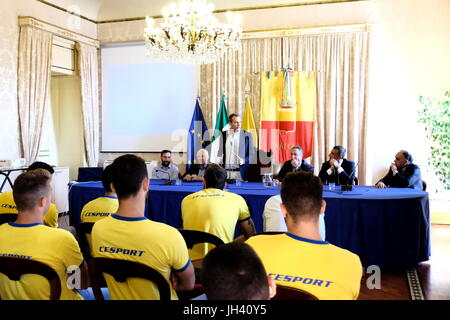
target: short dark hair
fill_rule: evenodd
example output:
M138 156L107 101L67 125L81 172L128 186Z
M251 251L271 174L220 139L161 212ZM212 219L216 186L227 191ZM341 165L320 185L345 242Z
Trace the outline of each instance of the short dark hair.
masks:
M231 122L232 122L233 117L239 117L240 115L236 113L231 113L233 114L230 114L228 118L230 123Z
M294 172L288 173L282 181L281 192L280 192L282 201L288 213L297 221L297 218L303 219L304 218L308 220L315 217L319 216L323 197L323 185L320 179L311 172L304 172Z
M173 153L169 150L162 150L160 154L161 158L162 157L164 153Z
M226 170L222 167L216 164L210 164L207 168L204 175L205 185L206 183L206 188L210 188L223 189L225 186L225 184L227 176Z
M105 167L102 173L102 184L106 192L112 192L111 186L112 180L112 172L111 165L109 165Z
M140 188L142 181L148 177L146 165L144 160L136 155L126 154L115 159L111 165L112 177L112 182L118 198L126 198L133 196L137 194Z
M231 242L231 243L219 246L211 250L204 258L201 273L202 284L208 300L269 300L269 286L266 272L262 262L254 250L247 244L243 243Z
M405 150L403 150L399 151L403 154L404 158L410 162L411 164L413 161L412 155L409 152Z
M303 153L303 150L301 146L294 146L290 149L293 150L291 149L296 149L300 151L300 153L304 154Z
M342 146L339 145L335 146L332 148L339 151L339 155L343 158L344 158L346 154L346 149Z
M53 175L54 171L53 167L48 164L44 162L37 161L33 163L28 167L28 170L43 169L47 170L51 175L52 173Z
M13 197L18 211L31 210L35 208L39 199L47 196L50 188L51 175L49 171L41 168L39 169L29 170L19 175L16 179L13 186Z

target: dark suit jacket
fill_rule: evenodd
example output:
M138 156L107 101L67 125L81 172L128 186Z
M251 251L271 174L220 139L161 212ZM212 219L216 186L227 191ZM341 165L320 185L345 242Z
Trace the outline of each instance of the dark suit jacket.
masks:
M291 163L291 160L289 160L284 163L277 176L278 181L282 181L286 174L293 171L293 167ZM309 164L305 161L303 159L299 170L297 171L304 171L313 172L314 170L314 168Z
M341 166L344 171L338 174L336 169L332 175L328 175L327 170L331 167L328 161L323 163L321 169L319 173L320 178L324 184L333 183L337 185L352 185L354 181L355 173L355 162L345 159L344 158Z
M182 179L187 175L193 175L193 174L197 175L199 174L200 166L199 164L191 164L191 166L190 167L182 177ZM205 171L208 166L208 164L206 164L205 169Z
M244 159L244 164L240 166L240 173L243 180L246 181L248 180L248 175L249 167L250 163L256 163L254 158L255 154L254 146L253 145L253 141L251 133L241 129L239 135L239 157ZM227 131L223 131L221 140L220 138L218 156L223 158L223 164L225 165L227 156L225 150L226 141L227 137Z
M418 166L412 163L402 169L398 170L398 173L394 176L391 170L389 170L388 174L383 178L381 180L385 185L389 187L406 188L410 188L414 189L423 190L422 180L420 170Z

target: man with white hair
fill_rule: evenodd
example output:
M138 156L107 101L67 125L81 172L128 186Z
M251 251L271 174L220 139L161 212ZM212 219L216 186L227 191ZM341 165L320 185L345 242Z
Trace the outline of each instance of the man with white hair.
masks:
M189 169L185 174L183 177L183 180L188 181L203 181L203 179L204 175L209 163L208 164L209 158L209 154L207 150L202 148L197 151L197 163L192 164Z

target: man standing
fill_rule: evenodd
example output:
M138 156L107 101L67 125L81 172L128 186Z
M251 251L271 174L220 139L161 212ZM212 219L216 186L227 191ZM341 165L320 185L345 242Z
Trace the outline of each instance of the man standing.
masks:
M251 133L240 129L241 125L241 118L238 114L234 113L229 116L229 122L230 128L228 131L222 132L222 138L219 145L218 160L219 163L223 163L226 170L228 179L237 179L247 181L248 179L248 172L250 163L252 163L254 159L254 150L253 141Z
M281 189L281 196L282 200L281 209L286 221L288 232L283 234L273 235L258 235L250 238L247 242L257 253L262 260L268 276L272 276L277 284L298 288L308 292L320 299L330 300L349 299L356 299L359 294L362 271L360 259L356 254L328 243L321 238L319 230L319 215L325 212L326 203L323 199L323 187L320 179L309 172L297 172L289 174L284 178Z
M171 163L171 151L169 150L165 150L161 151L161 164L155 167L152 172L152 176L151 179L177 180L179 177L179 170L177 166Z
M404 188L410 188L419 190L423 189L421 174L419 167L413 163L413 159L411 155L408 151L404 150L400 150L395 156L394 162L391 164L390 169L386 176L376 183L376 187L381 188L391 187Z
M329 155L330 159L328 162L324 162L319 173L320 178L324 184L334 183L337 185L352 185L355 177L355 162L345 159L346 149L341 146L334 146Z
M216 164L211 164L206 171L203 182L204 190L188 195L182 200L182 217L184 229L197 230L213 234L222 239L224 243L233 242L236 225L237 224L242 234L238 241L243 241L256 233L254 225L247 205L245 201L241 196L234 193L222 191L226 184L226 173L225 169ZM189 251L191 260L202 260L212 247L212 245L206 244L199 244Z
M305 161L303 159L303 149L299 146L295 146L291 148L291 160L289 160L284 163L277 176L277 181L282 181L286 174L290 172L302 171L313 172L314 168L309 164Z
M209 154L207 150L205 149L199 149L197 153L197 159L198 163L191 164L190 168L189 169L185 174L183 177L183 180L188 181L202 181L206 170L208 166Z
M175 290L192 290L195 280L193 267L191 263L185 241L178 230L168 225L149 220L144 216L146 199L149 186L146 164L143 159L129 154L118 157L112 164L112 178L113 190L118 195L119 207L116 213L96 222L92 230L92 249L94 257L102 257L132 261L147 265L159 271L170 284L172 299L178 299ZM112 300L152 300L160 298L156 287L146 280L135 278L129 279L125 282L117 282L110 275L104 274Z

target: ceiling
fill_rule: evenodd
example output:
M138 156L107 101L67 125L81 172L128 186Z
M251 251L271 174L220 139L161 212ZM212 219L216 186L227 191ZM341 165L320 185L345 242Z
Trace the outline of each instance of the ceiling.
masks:
M69 11L79 13L80 15L96 21L103 21L134 18L147 16L156 16L161 15L162 9L169 5L173 2L177 4L177 0L169 1L171 0L44 0L37 0L43 2L47 2ZM305 4L310 3L315 4L327 2L339 2L344 0L324 0L320 1L316 0L207 0L214 5L215 10L220 10L274 6L290 4Z

